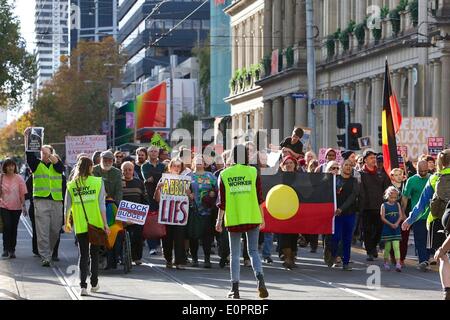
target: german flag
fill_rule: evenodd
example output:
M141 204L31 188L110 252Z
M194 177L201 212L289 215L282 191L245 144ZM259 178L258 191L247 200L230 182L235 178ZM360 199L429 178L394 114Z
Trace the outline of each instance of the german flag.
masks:
M397 148L395 135L400 129L402 118L398 102L394 92L392 90L388 63L386 59L385 69L383 102L382 117L382 148L384 163L384 168L387 174L390 175L391 169L399 167L397 153Z
M281 233L324 234L332 234L334 226L334 214L336 206L335 178L332 174L318 173L280 172L274 175L261 175L263 195L266 201L263 204L265 228L260 231L266 232Z

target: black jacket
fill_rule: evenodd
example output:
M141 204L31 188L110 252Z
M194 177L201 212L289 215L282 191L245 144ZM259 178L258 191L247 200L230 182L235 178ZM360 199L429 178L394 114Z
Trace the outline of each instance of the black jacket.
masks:
M360 171L361 175L360 196L360 212L368 210L380 210L381 205L384 201L383 197L384 195L384 191L391 185L391 181L383 169L382 169L373 174L363 170Z

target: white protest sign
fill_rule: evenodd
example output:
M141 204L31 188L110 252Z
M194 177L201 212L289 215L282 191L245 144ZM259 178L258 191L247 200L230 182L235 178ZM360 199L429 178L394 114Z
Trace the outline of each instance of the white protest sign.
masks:
M408 153L408 157L413 160L417 159L423 154L428 154L428 137L434 137L438 136L438 119L430 117L407 117L403 118L400 131L396 134L397 145L402 145L407 146Z
M76 163L78 154L82 153L86 153L90 158L95 151L103 151L107 149L107 142L106 135L89 135L85 136L65 136L66 148L66 160L68 164L73 165Z
M25 136L25 151L28 152L40 152L44 139L44 128L42 127L30 127Z
M304 152L310 149L311 148L308 148L310 144L310 139L312 131L310 128L302 128L304 132L304 133L301 139L299 140L302 142L303 146L303 150Z
M320 148L319 151L319 164L321 165L327 162L326 159L325 155L326 155L327 148ZM338 149L333 149L336 153L336 157L335 161L337 161L341 166L343 162L342 154L341 156L341 151Z
M278 152L270 152L267 156L267 165L270 167L274 167L279 165L278 162L280 159L282 152L280 151L276 151Z
M149 205L140 204L132 202L122 200L119 204L116 215L116 220L127 222L139 225L144 225L149 209Z
M160 181L162 185L160 191L159 213L158 218L158 223L162 224L183 226L187 224L189 212L189 199L186 192L189 188L191 181L191 176L163 174Z

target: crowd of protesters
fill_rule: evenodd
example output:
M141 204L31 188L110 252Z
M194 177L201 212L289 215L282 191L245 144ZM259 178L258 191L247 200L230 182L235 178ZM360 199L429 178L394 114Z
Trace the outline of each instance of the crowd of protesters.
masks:
M0 178L0 210L3 227L3 258L16 258L15 245L20 214L29 214L33 230L32 252L41 258L42 266L47 267L58 260L59 237L64 224L67 231L74 225L80 256L81 283L82 293L86 295L89 254L91 258L91 283L93 292L98 291L98 248L89 247L86 237L86 224L80 223L83 217L75 192L66 188L67 184L74 188L74 183L86 183L96 190L98 198L94 216L89 216L101 227L109 230L111 226L113 207L123 200L149 205L151 211L158 211L162 174L189 175L192 181L187 193L190 200L189 219L195 215L198 226L196 234L192 234L187 226L167 226L165 238L147 240L149 254L160 254L161 246L167 268L185 269L186 265L199 268L199 246L203 246L203 268L212 268L211 256L217 252L221 269L231 263L233 285L229 297L238 297L239 257L244 256L244 266L253 266L261 298L267 296L259 258L258 244L264 263L273 263L272 255L274 240L277 244L276 250L286 269L296 268L296 258L300 247L310 246L310 253L317 253L320 236L323 240L325 263L330 267L341 267L346 271L351 270L351 248L359 239L363 245L369 263L377 259L380 252L384 249L384 270L390 270L391 263L399 273L405 266L410 226L413 230L415 246L418 256L418 269L425 272L431 264L440 261L443 287L450 298L450 290L445 278L450 273L448 259L442 259L449 246L445 240L444 212L430 212L430 200L435 196L438 184L442 190L448 190L441 177L450 174L450 150L446 149L435 158L424 154L414 165L404 154L404 168L395 168L388 174L384 171L382 155L368 148L361 154L348 150L342 152L342 163L337 162L337 149L328 148L322 164L312 150L304 153L302 141L303 130L295 127L291 136L284 139L279 146L269 146L280 151L280 165L275 169L281 172L328 173L336 176L336 205L333 235L259 233L258 222L239 227L227 226L224 199L225 192L222 177L237 168L232 150L226 150L220 155L195 153L185 146L172 153L172 160L167 150L155 146L138 148L133 155L120 151L98 151L91 157L81 154L72 173L66 168L51 146L43 146L39 156L32 152L27 153L28 177L26 181L18 174L16 163L10 159L4 161ZM249 142L245 143L246 164L255 167L258 177L263 169L267 169L268 153L274 150L258 149L256 144ZM131 238L132 261L137 265L141 264L144 250L143 227L131 224L126 226ZM114 246L108 253L105 269L116 268L120 260L120 246ZM255 211L261 201L260 178L255 181ZM72 208L72 220L64 220L70 213ZM244 244L242 252L239 245L242 239ZM27 211L26 199L31 203Z

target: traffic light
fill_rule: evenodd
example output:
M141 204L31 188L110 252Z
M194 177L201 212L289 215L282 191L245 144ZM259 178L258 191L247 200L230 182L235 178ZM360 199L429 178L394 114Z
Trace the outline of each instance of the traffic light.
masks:
M341 129L345 129L346 123L345 118L347 105L343 102L345 101L339 101L337 104L337 128Z
M361 123L350 123L348 127L348 133L347 131L348 137L348 149L351 150L360 150L358 139L362 137L362 127Z
M345 133L343 134L337 135L337 144L339 147L343 147L346 148L345 143L346 135Z
M382 126L378 126L378 145L381 146L382 146Z

